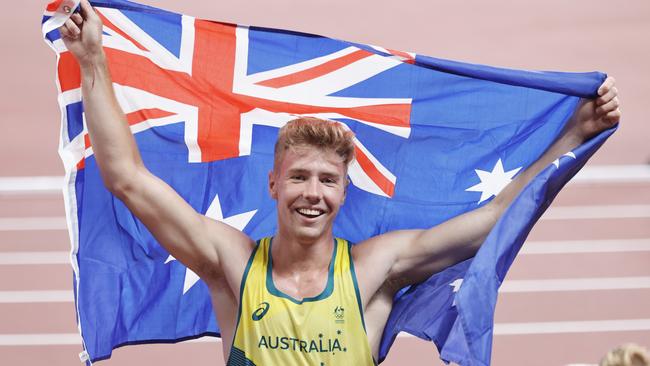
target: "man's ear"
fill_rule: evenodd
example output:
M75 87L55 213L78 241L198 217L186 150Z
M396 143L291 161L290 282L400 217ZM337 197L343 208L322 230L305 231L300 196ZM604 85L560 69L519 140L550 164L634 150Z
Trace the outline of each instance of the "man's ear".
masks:
M351 181L349 177L350 176L346 176L345 182L344 193L341 201L341 205L343 205L347 196L348 188L351 182Z
M276 178L274 171L270 171L268 176L269 184L269 193L271 197L272 198L276 200L277 200Z

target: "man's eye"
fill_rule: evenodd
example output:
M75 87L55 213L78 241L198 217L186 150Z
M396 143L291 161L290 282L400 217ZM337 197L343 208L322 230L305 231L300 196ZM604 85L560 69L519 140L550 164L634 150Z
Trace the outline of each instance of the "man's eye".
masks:
M320 181L323 183L330 184L336 183L336 180L332 178L324 178Z
M305 177L301 175L293 175L295 176L291 176L292 181L293 180L304 181L305 179Z

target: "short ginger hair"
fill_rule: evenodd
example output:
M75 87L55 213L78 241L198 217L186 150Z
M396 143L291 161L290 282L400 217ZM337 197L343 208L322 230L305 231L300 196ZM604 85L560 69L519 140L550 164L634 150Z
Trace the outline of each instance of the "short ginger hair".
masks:
M341 157L346 167L354 158L355 154L354 137L354 133L338 122L312 117L301 117L290 121L279 130L278 138L275 145L274 154L274 169L277 169L286 151L293 148L303 146L311 146L334 151L337 155Z

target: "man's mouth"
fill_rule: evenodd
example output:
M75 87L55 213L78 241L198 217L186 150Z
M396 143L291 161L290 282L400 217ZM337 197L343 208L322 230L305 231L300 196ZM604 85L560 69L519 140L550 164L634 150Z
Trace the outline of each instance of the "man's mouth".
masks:
M325 212L323 211L318 209L300 208L295 211L299 213L299 214L308 218L315 218L323 214Z

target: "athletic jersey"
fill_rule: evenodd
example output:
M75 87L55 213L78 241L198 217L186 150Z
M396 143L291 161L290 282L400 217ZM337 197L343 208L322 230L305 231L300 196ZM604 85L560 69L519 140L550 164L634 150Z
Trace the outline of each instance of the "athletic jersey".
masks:
M271 238L264 238L258 242L250 258L242 279L238 319L233 342L227 366L273 366L277 365L290 366L313 365L317 366L374 365L364 323L360 296L350 252L351 245L345 240L335 239L332 257L330 262L326 287L320 295L299 301L275 288L272 276Z

